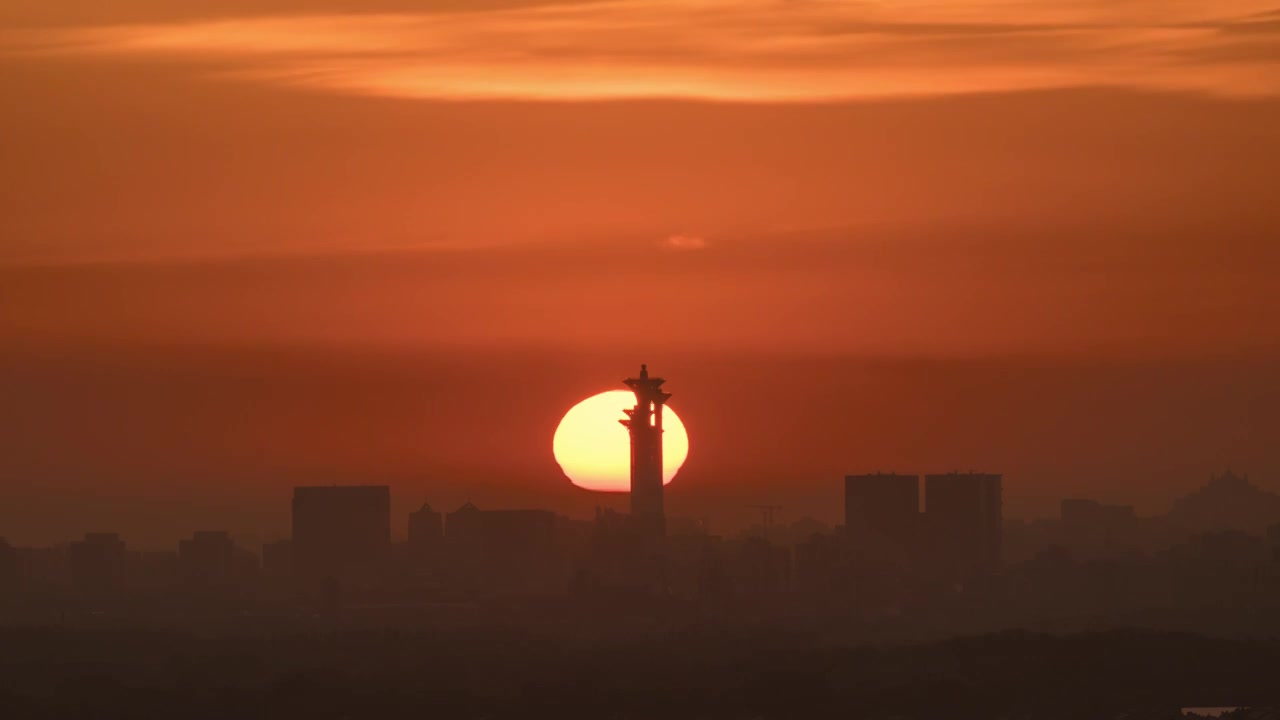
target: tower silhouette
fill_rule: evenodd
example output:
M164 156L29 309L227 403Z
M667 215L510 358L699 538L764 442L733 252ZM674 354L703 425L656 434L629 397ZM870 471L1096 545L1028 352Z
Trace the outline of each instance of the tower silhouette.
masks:
M635 407L624 410L628 417L618 421L629 429L631 460L630 469L630 493L631 513L635 521L646 525L659 532L663 531L665 523L663 495L663 406L672 395L661 390L664 379L649 376L646 365L642 364L639 378L629 378L623 381L634 393L636 400Z

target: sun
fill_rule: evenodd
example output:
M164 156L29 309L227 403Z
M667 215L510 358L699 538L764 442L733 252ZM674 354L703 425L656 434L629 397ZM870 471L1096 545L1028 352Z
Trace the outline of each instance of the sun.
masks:
M554 457L564 473L575 485L588 490L612 492L627 492L630 488L630 455L628 430L617 421L624 418L623 409L635 406L635 397L630 391L617 390L599 393L576 404L563 417L553 437ZM688 456L689 445L686 427L669 405L663 409L663 483L670 483Z

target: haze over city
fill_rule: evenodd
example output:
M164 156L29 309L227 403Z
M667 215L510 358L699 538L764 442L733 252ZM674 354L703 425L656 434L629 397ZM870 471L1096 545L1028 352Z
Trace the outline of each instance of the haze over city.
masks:
M263 666L291 673L316 633L380 626L489 634L474 652L506 645L507 624L563 642L610 640L628 663L705 647L680 633L723 632L733 648L759 623L786 653L887 641L927 665L935 643L960 635L1002 657L1167 656L1187 693L1155 704L1279 705L1249 673L1280 654L1270 613L1280 602L1280 203L1280 7L1272 0L906 0L891 2L816 0L101 0L0 0L0 627L50 659L22 669L36 684L61 676L82 629L193 631L231 622L299 633ZM773 716L810 705L708 689L708 708L732 695L724 716ZM899 697L868 698L831 672L820 693L887 717ZM1106 718L1155 700L1156 674L1104 697ZM1012 715L1036 685L973 681ZM455 688L468 715L503 714L508 696ZM1233 696L1197 663L1229 656L1241 679ZM697 673L740 685L711 638ZM780 684L811 699L809 655ZM954 704L945 690L919 693L921 717ZM199 662L247 647L217 632ZM922 676L890 668L876 687L916 686ZM728 656L778 672L763 646ZM609 705L595 716L643 714L643 701ZM142 650L118 672L149 677ZM858 675L897 662L857 655ZM18 681L0 694L43 707ZM986 635L1003 630L1052 634L1030 640ZM374 666L400 657L376 643ZM610 603L640 608L622 624ZM570 647L565 667L590 666Z
M1280 149L1273 10L1265 3L656 3L343 4L299 3L4 3L0 63L10 109L0 115L5 168L0 175L0 333L5 345L4 497L16 535L51 540L108 511L166 544L177 529L126 506L162 500L243 528L282 522L268 516L298 474L391 482L408 495L433 482L459 500L474 492L462 478L482 462L491 481L522 497L572 502L547 450L559 414L642 357L690 377L684 403L704 435L680 485L697 513L720 515L737 494L814 511L791 492L850 469L1006 467L1028 515L1050 511L1055 496L1087 491L1157 511L1214 469L1248 466L1266 484L1280 469L1274 450L1278 295L1274 289ZM641 336L625 320L638 285L655 320ZM527 362L545 374L534 390L521 379Z

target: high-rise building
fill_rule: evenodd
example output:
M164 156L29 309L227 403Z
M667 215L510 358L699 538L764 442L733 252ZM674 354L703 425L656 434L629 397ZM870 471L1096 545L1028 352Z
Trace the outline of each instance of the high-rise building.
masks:
M443 516L440 512L434 511L428 503L424 503L422 507L409 515L408 532L408 544L411 552L420 557L439 551L443 544L444 538Z
M664 379L649 376L646 365L642 364L639 376L622 381L635 393L636 406L624 410L628 417L619 421L628 428L630 439L630 491L631 513L635 521L661 533L664 527L663 470L663 407L671 395L661 390Z
M383 567L389 553L391 540L390 489L386 486L317 486L294 488L292 507L292 547L295 570L305 577L329 576L340 578L367 576Z
M916 545L920 525L919 490L919 478L914 475L878 473L845 476L845 534L853 542L868 540L877 543L886 542L903 550Z
M1002 476L998 474L953 472L946 474L927 475L925 479L925 518L934 559L945 568L963 573L991 570L999 565L1002 540Z

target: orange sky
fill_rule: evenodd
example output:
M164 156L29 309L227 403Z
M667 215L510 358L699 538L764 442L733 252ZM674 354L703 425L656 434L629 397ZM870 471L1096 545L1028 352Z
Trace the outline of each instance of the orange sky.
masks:
M1204 384L1202 406L1236 414L1236 430L1180 428L1186 458L1163 458L1161 477L1198 476L1233 457L1233 437L1256 468L1280 468L1280 460L1254 444L1254 406L1272 387L1259 379L1280 354L1280 8L1270 1L1066 0L866 3L619 0L610 2L0 0L0 359L25 369L42 348L74 348L88 369L149 347L300 348L456 353L536 348L566 358L608 352L610 378L663 354L743 352L772 370L807 357L1032 358L1044 363L1144 363L1154 373L1203 358L1246 358L1250 368L1230 393L1215 396L1211 377L1223 368L1166 381ZM1018 434L1010 405L991 425L1012 432L962 460L1042 474L1045 489L1109 486L1080 477L1137 477L1168 447L1155 413L1121 466L1105 469L1117 448L1087 453L1085 421L1057 448L1083 454L1070 473L1030 459L1046 437ZM101 451L88 434L60 451L26 437L2 476L33 499L54 476L102 490L92 468L135 468L137 458ZM134 431L163 433L163 389L128 373L103 387L134 388L141 410ZM64 380L12 383L25 401L0 412L0 430L22 428ZM871 446L843 459L835 437L815 445L811 475L883 466ZM947 453L926 449L908 433L874 435L910 468L912 451L943 463ZM857 436L868 421L832 424L832 408L810 387L814 425ZM642 339L621 318L639 298L657 320ZM1070 382L1037 374L1018 392L1061 392ZM408 474L424 456L395 444L393 469ZM948 375L945 392L966 396L963 376ZM218 427L218 412L192 420L202 433ZM1077 392L1116 386L1112 380L1071 384ZM1118 395L1144 396L1133 375ZM292 419L300 392L276 410ZM225 450L192 452L193 467ZM1029 424L1053 434L1052 414ZM482 419L456 432L484 434ZM693 422L714 423L713 413L693 412Z
M9 47L40 56L131 58L152 62L209 62L211 74L339 92L425 99L589 100L657 97L765 102L804 101L1099 85L1130 88L1197 91L1221 95L1272 95L1280 89L1273 65L1277 16L1266 0L1233 0L1229 2L971 1L903 0L893 3L755 0L614 0L599 2L530 2L497 7L445 5L433 11L393 12L398 6L357 5L363 14L338 14L332 4L295 4L287 14L248 15L195 6L185 18L137 11L82 19L66 12L58 26L6 32Z

